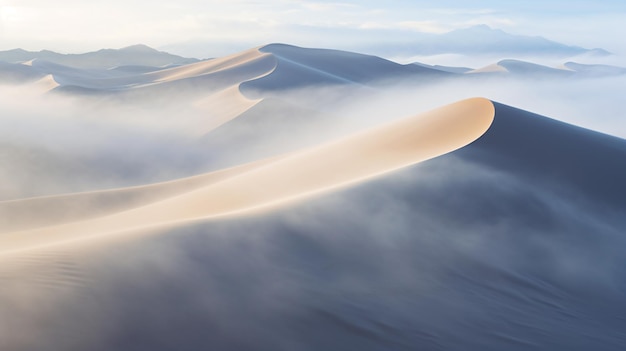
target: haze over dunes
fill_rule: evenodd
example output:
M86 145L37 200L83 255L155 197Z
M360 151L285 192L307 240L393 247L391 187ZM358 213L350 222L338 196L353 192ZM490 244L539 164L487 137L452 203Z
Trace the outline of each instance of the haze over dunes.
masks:
M211 59L189 59L141 46L68 55L17 50L0 53L0 160L0 317L0 343L0 350L368 350L548 350L571 349L622 350L626 344L626 143L621 101L614 98L623 85L625 70L615 65L565 62L549 66L512 56L485 67L402 64L376 56L347 51L270 44ZM480 27L470 30L508 37L502 32ZM558 121L532 112L558 111ZM469 50L485 51L477 42L463 42ZM538 37L523 42L555 44Z

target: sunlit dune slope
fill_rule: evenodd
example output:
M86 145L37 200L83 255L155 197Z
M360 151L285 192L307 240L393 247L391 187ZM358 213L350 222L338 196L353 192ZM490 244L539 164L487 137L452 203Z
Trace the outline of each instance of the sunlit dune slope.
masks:
M274 159L267 159L201 175L172 181L140 186L117 189L54 196L38 197L0 202L0 216L3 220L0 224L0 232L12 231L86 219L122 211L146 205L159 200L191 191L198 188L207 186L271 162Z
M31 223L69 222L65 224L26 231L4 232L0 237L0 247L6 252L70 241L99 234L119 232L180 222L236 214L252 210L259 210L327 190L358 182L456 150L479 138L490 127L494 113L492 102L485 99L475 98L452 104L429 112L392 123L320 146L293 153L258 167L254 165L227 171L232 176L221 179L224 173L153 186L149 189L141 188L114 191L110 193L97 193L7 202L3 204L3 210L15 218L22 218L13 226L24 228ZM75 222L71 221L113 212L109 206L93 206L84 211L83 205L70 203L75 200L82 204L109 200L119 208L120 198L136 201L137 207L105 216ZM53 218L29 221L28 214L36 216L42 205L69 209L69 213L58 213L60 220ZM152 202L145 204L145 190L149 190ZM83 209L73 218L70 212Z
M275 62L270 55L261 53L256 49L251 49L246 51L218 59L208 60L169 68L123 67L105 70L101 69L90 69L67 66L38 59L33 60L30 66L21 65L24 70L28 69L39 74L52 74L61 86L57 91L86 92L105 94L116 93L150 87L149 92L154 90L154 86L158 85L163 89L169 88L174 91L181 88L191 88L200 89L199 93L206 91L213 91L267 74L275 68Z
M57 83L52 75L47 75L41 79L33 83L33 88L37 91L44 93L48 92L59 86L58 81Z

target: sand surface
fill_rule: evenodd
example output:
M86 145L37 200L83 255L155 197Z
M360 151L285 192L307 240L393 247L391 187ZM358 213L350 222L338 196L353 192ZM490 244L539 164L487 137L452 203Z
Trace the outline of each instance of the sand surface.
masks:
M68 222L58 225L30 230L8 231L5 227L0 238L0 246L3 252L21 251L30 248L70 242L78 239L192 220L197 220L261 210L331 189L355 183L450 152L466 145L480 137L489 127L493 119L494 110L490 100L476 98L449 105L433 111L395 122L324 145L300 151L281 158L187 179L151 186L105 192L6 202L1 204L5 213L19 213L7 216L18 219L12 227L17 228L49 222ZM38 220L28 215L40 212L41 206L69 209L63 216ZM82 213L76 217L66 214L79 207ZM108 201L114 204L112 208L100 203ZM88 220L79 220L85 217L96 217ZM126 199L121 204L117 198ZM95 204L88 208L83 204Z

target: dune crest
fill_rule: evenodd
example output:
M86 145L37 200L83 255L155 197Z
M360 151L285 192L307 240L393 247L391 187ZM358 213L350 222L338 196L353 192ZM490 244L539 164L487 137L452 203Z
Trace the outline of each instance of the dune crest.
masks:
M270 158L208 173L176 180L123 188L76 193L61 195L37 197L4 201L0 201L0 227L0 233L31 229L92 218L104 216L142 206L203 187L263 165L274 160Z
M146 74L155 78L155 82L168 82L176 80L196 77L202 75L213 74L237 68L242 69L246 68L252 75L249 79L255 78L268 73L275 68L275 62L272 55L260 52L258 49L251 49L246 51L225 57L186 65L163 70Z
M47 75L43 78L33 83L33 85L36 89L37 91L44 92L48 92L54 89L59 86L59 83L55 80L53 75L49 74L50 75Z
M473 98L448 105L435 110L394 122L326 144L297 152L259 164L240 166L239 171L232 172L230 177L215 180L215 175L200 176L197 180L206 177L206 183L183 185L189 179L166 183L168 187L182 186L170 196L146 204L139 202L136 207L100 217L72 222L71 215L65 219L68 223L31 230L4 233L0 237L1 254L72 241L77 239L138 229L156 227L185 221L207 219L263 210L325 191L353 184L456 150L476 140L488 130L494 118L495 110L491 101L481 98ZM5 210L13 206L24 206L20 201L13 201ZM50 199L49 205L54 207L54 199Z

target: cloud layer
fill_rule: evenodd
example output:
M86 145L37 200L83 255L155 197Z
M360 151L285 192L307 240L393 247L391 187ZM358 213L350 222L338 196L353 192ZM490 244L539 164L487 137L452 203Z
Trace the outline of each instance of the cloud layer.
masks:
M364 1L345 1L341 2L276 0L262 2L240 1L203 1L189 0L159 4L141 1L128 2L118 1L97 2L63 1L52 5L42 0L15 1L5 0L0 4L0 37L3 49L22 47L29 49L51 49L68 52L95 50L104 47L120 47L138 43L177 49L177 53L201 57L218 56L234 51L271 42L285 42L302 45L356 49L354 45L364 41L374 42L400 38L423 32L440 33L477 24L485 24L518 34L541 35L573 45L592 47L604 47L610 51L623 52L624 47L612 28L624 22L626 11L623 4L616 2L601 3L550 1L530 5L512 4L489 1L472 2L448 1L444 3L396 1L384 3ZM383 52L378 54L393 56L393 52Z

